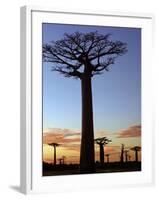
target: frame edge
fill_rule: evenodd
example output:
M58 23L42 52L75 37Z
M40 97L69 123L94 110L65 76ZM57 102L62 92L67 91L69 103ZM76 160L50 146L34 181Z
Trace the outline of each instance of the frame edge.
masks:
M42 11L59 12L81 14L94 14L101 13L101 15L106 15L123 16L128 17L130 16L140 18L150 18L154 23L155 15L148 13L140 13L118 12L103 11L96 10L98 11L90 10L83 10L75 9L72 13L70 8L70 10L65 10L61 8L60 9L34 6L23 6L20 10L20 51L20 76L21 74L20 83L20 91L21 95L20 108L20 145L20 191L25 194L33 192L32 185L32 176L31 167L32 163L31 150L32 145L31 142L31 106L31 91L30 87L31 77L31 65L29 65L31 62L30 49L31 51L31 36L30 32L31 22L31 11L37 11L41 10ZM154 183L154 180L151 182Z
M30 29L29 27L31 24L30 25L31 13L29 8L30 7L24 6L20 8L20 191L25 194L29 193L31 190L31 137L31 92L30 88L31 76L31 64L29 67L30 61L31 63L30 52L29 54L30 48L31 38L29 33Z

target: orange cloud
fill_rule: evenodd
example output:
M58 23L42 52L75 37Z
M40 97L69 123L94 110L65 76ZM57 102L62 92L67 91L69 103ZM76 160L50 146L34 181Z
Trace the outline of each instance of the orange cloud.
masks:
M65 129L59 128L50 128L45 130L44 130L43 134L46 135L51 133L54 134L61 134L67 136L79 135L81 133L77 130L69 129L63 128Z
M79 152L80 150L80 143L78 144L74 144L71 143L67 144L63 144L63 147L67 148L67 149Z
M80 141L80 132L75 130L68 129L52 128L50 129L49 129L43 133L43 144L46 144L54 142L62 144L67 143L73 143L71 142L77 143L75 142L79 143Z
M118 134L117 138L122 138L137 137L141 137L141 125L135 125L137 126L132 126L127 129L123 130L120 132Z

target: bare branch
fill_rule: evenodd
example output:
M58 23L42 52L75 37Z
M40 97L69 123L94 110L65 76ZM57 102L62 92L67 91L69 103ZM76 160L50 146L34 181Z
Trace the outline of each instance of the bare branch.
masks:
M112 42L102 49L99 48L99 49L96 54L95 56L90 59L91 61L97 59L99 57L108 56L106 55L111 55L120 56L126 53L127 51L126 43L123 43L119 41L115 42Z
M114 63L117 57L122 55L127 52L127 44L120 41L112 41L108 38L110 38L110 34L103 35L96 32L85 33L81 33L77 32L70 34L65 33L63 39L55 41L53 41L49 44L43 44L43 61L53 63L57 65L53 66L53 71L57 71L67 77L71 77L81 78L83 74L91 76L101 74L104 70L108 71L108 67Z
M108 68L108 66L113 65L111 64L115 64L114 63L115 58L114 57L112 58L113 57L108 58L107 59L105 62L101 62L101 64L98 58L98 61L97 66L96 64L93 70L94 71L99 72L104 70L109 71Z
M80 74L80 72L76 70L72 71L68 71L67 68L55 67L51 70L54 71L56 71L62 74L66 77L72 77L77 78L81 78L82 74L81 72Z

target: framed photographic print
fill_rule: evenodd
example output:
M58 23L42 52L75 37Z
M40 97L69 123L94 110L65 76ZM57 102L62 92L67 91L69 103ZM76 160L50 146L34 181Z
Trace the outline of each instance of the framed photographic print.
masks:
M151 15L122 13L87 11L71 11L32 7L21 7L21 14L21 191L25 193L46 192L56 192L78 190L84 190L117 186L153 184L153 132L152 77L151 73L152 67L152 31L153 19Z

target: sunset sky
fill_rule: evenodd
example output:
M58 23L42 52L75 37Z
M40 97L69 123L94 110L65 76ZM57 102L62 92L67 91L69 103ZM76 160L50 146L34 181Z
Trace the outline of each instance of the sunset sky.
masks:
M110 71L93 77L92 83L93 97L93 104L94 122L95 138L103 136L106 136L113 141L106 146L105 147L105 154L110 153L110 161L118 161L121 144L125 144L125 148L129 148L135 146L141 146L141 29L137 28L102 27L98 26L88 26L53 24L43 24L43 43L48 43L53 40L55 41L62 38L64 33L73 33L76 31L87 33L93 31L97 31L102 34L106 34L111 33L111 39L116 40L120 40L127 43L128 52L124 55L118 58L113 66L111 66ZM53 162L53 148L47 145L47 143L54 142L61 144L57 149L57 160L63 156L66 156L66 163L79 163L81 129L81 89L80 80L76 80L71 78L67 78L56 72L52 72L51 69L54 64L47 63L43 63L43 160L47 162ZM95 148L96 154L96 160L99 160L99 148L96 144ZM132 161L134 158L134 151L129 151Z

